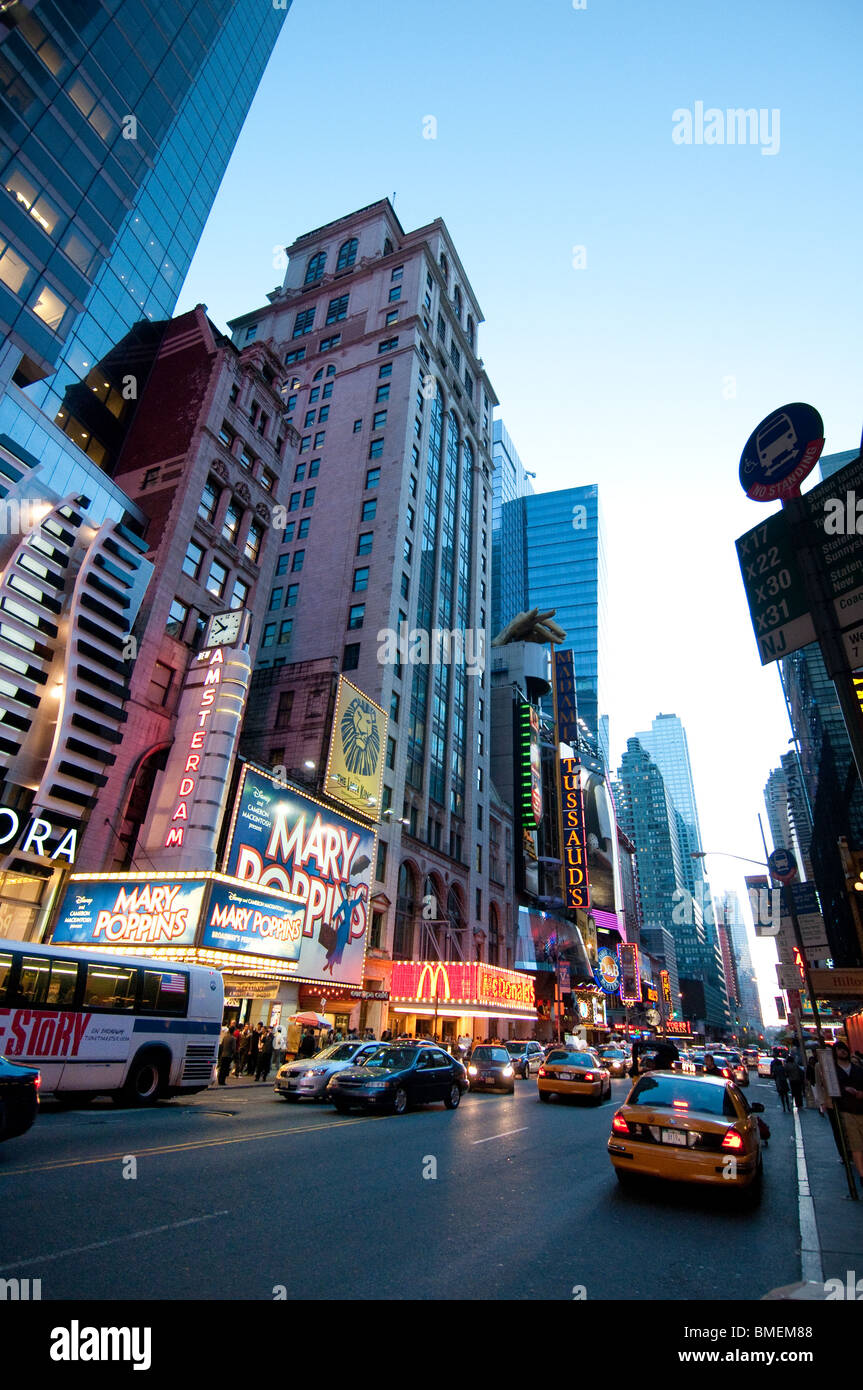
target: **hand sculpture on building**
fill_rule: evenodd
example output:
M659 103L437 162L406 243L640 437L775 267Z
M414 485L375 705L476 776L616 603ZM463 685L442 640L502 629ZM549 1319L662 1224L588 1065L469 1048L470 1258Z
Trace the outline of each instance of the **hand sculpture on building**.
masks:
M565 640L566 634L552 619L557 609L554 609L542 613L535 607L528 612L522 612L515 616L493 640L491 646L496 647L518 642L527 641L540 644L555 643L559 644Z

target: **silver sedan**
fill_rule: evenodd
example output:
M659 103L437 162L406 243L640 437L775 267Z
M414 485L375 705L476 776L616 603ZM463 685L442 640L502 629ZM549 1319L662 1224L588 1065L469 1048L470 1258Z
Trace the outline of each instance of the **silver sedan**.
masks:
M284 1100L307 1099L327 1099L326 1087L330 1078L345 1067L361 1065L369 1053L380 1046L376 1041L348 1041L329 1046L312 1057L287 1063L280 1068L275 1081L274 1089Z

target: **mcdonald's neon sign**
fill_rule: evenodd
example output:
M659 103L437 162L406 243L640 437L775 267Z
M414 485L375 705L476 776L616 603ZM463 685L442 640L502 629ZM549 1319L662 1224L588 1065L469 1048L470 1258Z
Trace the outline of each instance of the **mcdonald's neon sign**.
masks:
M493 1006L504 1014L508 1009L535 1008L534 980L530 975L476 962L456 962L424 961L424 962L394 962L390 990L391 1001L432 1003L437 1002L465 1005L467 1011L474 1007L486 1009Z

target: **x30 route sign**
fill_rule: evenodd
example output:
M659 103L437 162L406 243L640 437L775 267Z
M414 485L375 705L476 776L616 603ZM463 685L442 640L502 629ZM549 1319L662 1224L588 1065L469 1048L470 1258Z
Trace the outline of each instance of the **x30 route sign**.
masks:
M816 640L815 626L810 611L802 572L788 533L787 517L781 511L771 516L736 541L736 547L761 662L766 665Z

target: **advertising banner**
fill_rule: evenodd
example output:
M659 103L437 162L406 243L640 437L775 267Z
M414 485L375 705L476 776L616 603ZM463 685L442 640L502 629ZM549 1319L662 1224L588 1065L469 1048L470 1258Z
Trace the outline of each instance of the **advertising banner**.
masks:
M482 963L468 962L394 962L391 983L391 998L396 1001L464 1005L466 1013L471 1006L486 1009L499 1009L502 1017L507 1010L535 1008L535 983L530 976Z
M622 943L616 948L621 971L619 989L621 1001L625 1004L633 1004L641 1001L641 986L638 959L638 949L633 943Z
M620 964L616 952L607 946L599 946L597 953L597 967L595 973L595 982L603 992L610 995L617 992L620 984Z
M142 955L155 948L169 946L193 946L208 880L181 875L175 877L106 879L73 877L62 901L52 940L60 944L142 947Z
M344 677L340 675L336 700L326 772L325 792L328 796L343 803L353 811L377 821L380 816L385 753L387 742L388 718L384 710Z
M532 910L519 905L515 968L544 973L554 973L557 961L566 961L569 966L572 982L579 984L594 984L594 971L577 925L569 920L547 913Z
M552 648L552 672L554 704L558 742L566 742L575 752L579 745L577 707L573 651L569 650L559 650Z
M616 913L618 907L615 894L615 886L619 879L617 871L617 833L612 798L603 773L582 767L582 773L587 869L591 910L600 909L609 913Z
M358 822L291 787L280 786L272 773L247 763L243 768L231 823L224 871L246 883L286 893L303 904L302 934L296 972L300 977L362 985L375 849L375 828Z
M214 880L204 919L200 945L205 948L265 956L285 962L297 962L300 956L305 912L304 905L272 895L252 892Z

